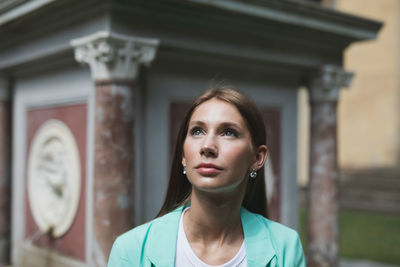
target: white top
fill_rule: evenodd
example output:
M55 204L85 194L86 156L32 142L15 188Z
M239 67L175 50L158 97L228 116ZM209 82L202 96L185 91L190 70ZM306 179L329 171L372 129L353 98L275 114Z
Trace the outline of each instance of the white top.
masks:
M191 266L198 267L247 267L245 244L244 240L238 252L232 259L225 263L221 265L210 265L205 263L200 259L197 256L192 249L185 233L183 223L183 216L186 211L189 207L182 212L180 220L178 233L176 253L175 262L175 267L187 267Z

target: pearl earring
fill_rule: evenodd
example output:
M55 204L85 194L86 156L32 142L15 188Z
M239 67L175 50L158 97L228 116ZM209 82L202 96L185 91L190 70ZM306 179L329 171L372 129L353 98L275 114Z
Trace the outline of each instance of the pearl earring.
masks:
M183 174L186 175L186 166L183 166Z

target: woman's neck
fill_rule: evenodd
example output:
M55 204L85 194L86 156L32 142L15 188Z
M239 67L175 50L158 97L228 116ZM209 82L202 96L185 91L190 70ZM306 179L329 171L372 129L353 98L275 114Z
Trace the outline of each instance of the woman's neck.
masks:
M239 195L222 197L220 194L214 195L209 193L196 191L194 188L191 197L191 206L184 216L184 226L186 234L190 241L203 243L205 245L212 243L217 244L221 246L225 243L234 243L243 240L243 234L240 217L241 199Z

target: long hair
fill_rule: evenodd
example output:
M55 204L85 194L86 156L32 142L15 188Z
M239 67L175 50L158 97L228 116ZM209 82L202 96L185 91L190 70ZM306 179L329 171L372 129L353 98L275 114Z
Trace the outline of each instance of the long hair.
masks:
M185 116L178 133L170 174L167 192L165 200L157 216L158 217L163 215L186 203L189 199L191 192L191 185L187 178L183 173L182 159L184 142L187 134L189 122L193 113L198 106L205 102L214 98L231 104L236 107L244 119L250 132L252 142L255 148L257 148L262 145L266 145L266 133L263 118L261 113L254 102L247 97L227 86L221 86L207 91L198 97L193 103ZM266 217L268 216L267 203L265 188L265 183L264 166L258 172L258 176L254 179L249 179L245 195L242 204L245 208L252 212L260 214Z

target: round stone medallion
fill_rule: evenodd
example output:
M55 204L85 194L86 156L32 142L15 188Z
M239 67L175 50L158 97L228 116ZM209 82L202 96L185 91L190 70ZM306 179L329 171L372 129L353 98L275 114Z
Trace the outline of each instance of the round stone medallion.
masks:
M56 238L61 236L67 232L74 220L78 207L80 193L81 177L81 169L78 148L73 135L71 131L66 124L59 120L52 119L45 122L37 131L32 141L28 162L28 191L29 201L33 217L39 228L43 232L49 232Z

